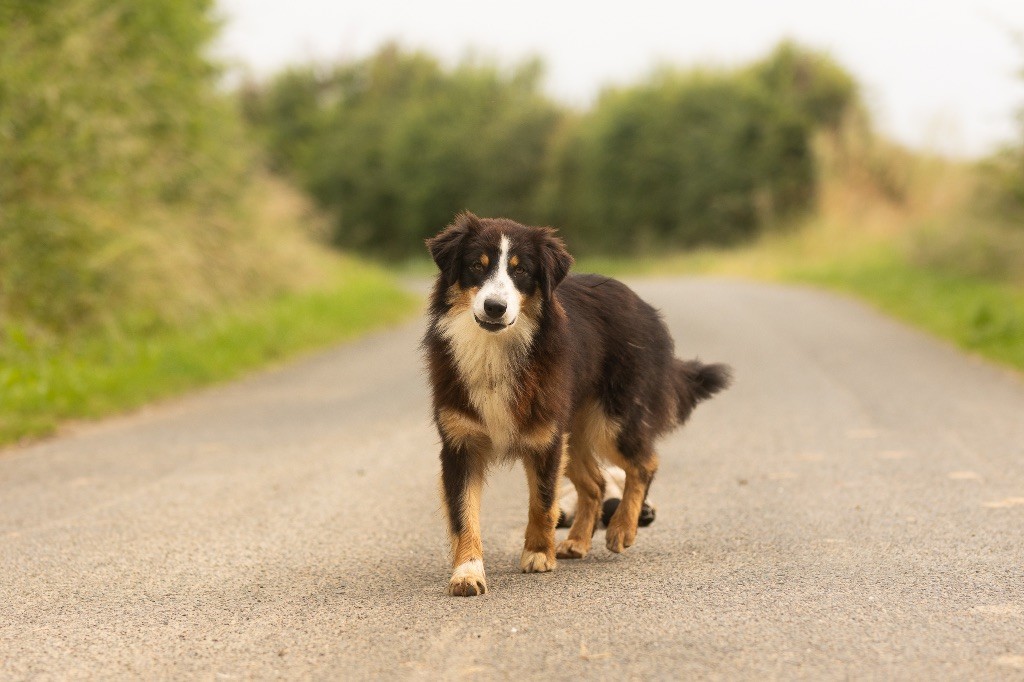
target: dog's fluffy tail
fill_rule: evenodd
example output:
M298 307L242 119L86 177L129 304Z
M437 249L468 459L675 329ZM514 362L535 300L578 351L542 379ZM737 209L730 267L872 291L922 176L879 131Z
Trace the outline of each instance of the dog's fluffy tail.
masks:
M674 359L674 386L677 396L677 406L678 418L680 425L686 421L698 403L709 398L729 386L732 380L732 369L726 364L705 364L696 359L685 361L678 359Z

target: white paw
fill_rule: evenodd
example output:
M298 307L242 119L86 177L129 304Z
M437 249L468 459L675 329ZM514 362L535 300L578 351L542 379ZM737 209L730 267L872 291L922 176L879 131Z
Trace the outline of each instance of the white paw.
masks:
M454 569L448 587L448 593L453 596L477 596L486 593L486 579L482 560L474 559L461 564Z
M544 553L527 550L524 549L520 561L520 567L524 573L529 573L546 572L554 570L556 566L555 558Z

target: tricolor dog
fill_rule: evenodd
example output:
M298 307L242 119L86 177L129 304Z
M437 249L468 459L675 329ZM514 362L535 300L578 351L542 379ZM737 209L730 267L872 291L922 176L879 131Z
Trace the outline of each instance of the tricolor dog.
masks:
M474 596L487 591L478 513L486 470L493 464L515 460L523 462L529 487L528 519L520 565L523 572L553 571L557 558L574 559L586 556L601 512L604 482L599 463L602 459L625 470L622 499L607 525L604 544L613 552L621 552L634 543L639 516L658 463L654 448L656 438L686 421L697 403L728 386L728 366L675 359L672 339L658 312L617 280L595 275L567 275L574 260L551 228L528 227L507 219L484 219L465 212L426 245L439 269L429 308L429 321L424 341L433 396L434 419L441 439L442 492L451 536L453 572L447 589L451 595ZM557 490L563 470L578 492L576 513L566 539L556 546Z

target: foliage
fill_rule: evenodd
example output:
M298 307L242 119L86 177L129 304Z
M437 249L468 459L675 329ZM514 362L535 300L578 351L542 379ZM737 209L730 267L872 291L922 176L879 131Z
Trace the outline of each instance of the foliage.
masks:
M916 263L932 270L1024 286L1024 108L1018 113L1019 127L1018 138L978 164L973 194L957 214L942 221L917 235L911 252Z
M563 225L575 242L603 251L741 241L772 224L777 218L808 206L814 195L814 166L810 142L811 128L755 80L732 73L683 73L663 71L643 85L607 92L573 130L557 166L557 179L547 204L556 224Z
M925 227L913 235L908 251L915 265L937 272L1024 286L1024 232L1018 225L980 216L977 211L962 211L958 216Z
M584 258L579 268L617 275L657 275L700 274L810 284L854 295L884 311L989 358L1024 370L1024 294L1018 268L1024 263L1023 235L963 210L972 200L977 170L969 164L892 148L882 149L860 135L819 137L816 146L822 180L816 210L794 230L768 233L739 248L706 247L689 253L647 254L640 258ZM891 198L885 178L870 171L878 164L882 167L899 166L899 174L907 179L900 199Z
M814 127L836 131L851 114L861 109L859 89L852 75L826 54L805 48L791 41L784 41L776 47L768 57L752 66L749 73L777 98L785 102L791 110L796 112Z
M263 209L252 153L234 103L216 90L217 69L203 54L217 27L211 18L212 0L53 0L0 4L0 332L15 324L32 339L77 333L104 326L139 329L181 322L227 302L288 288L295 262L283 263L276 253L295 252L291 245L306 237L285 229L280 238L287 248L265 251L252 218Z
M243 92L243 110L267 141L272 167L290 172L334 217L333 242L395 256L421 250L422 240L446 224L457 211L470 207L482 214L509 215L528 220L536 219L535 198L550 141L563 113L539 93L540 64L531 61L506 74L490 64L466 63L448 72L426 54L403 52L391 45L367 59L323 71L309 66L284 72L263 88L252 84Z
M327 68L312 66L291 69L263 84L251 84L243 91L243 110L268 144L271 166L296 178L334 218L333 241L393 256L421 252L421 242L463 209L562 227L577 250L732 242L749 237L810 204L816 188L810 138L819 127L831 125L857 100L852 79L829 59L786 44L764 61L748 69L713 73L662 70L640 85L607 92L591 110L581 114L558 107L539 91L540 64L532 61L508 72L473 61L447 70L429 56L388 46L369 58Z
M984 180L980 185L976 200L984 216L998 220L1008 227L1019 229L1024 225L1024 106L1017 112L1018 130L1018 139L1013 143L1007 145L980 165ZM1024 81L1024 69L1019 75Z

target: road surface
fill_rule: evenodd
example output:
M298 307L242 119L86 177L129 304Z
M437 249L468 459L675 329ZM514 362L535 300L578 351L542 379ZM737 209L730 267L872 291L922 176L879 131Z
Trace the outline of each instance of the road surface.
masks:
M599 536L592 556L543 575L521 575L518 562L526 516L525 478L520 468L496 472L485 491L482 516L489 594L473 599L447 597L446 543L437 490L437 448L417 346L420 320L278 369L100 424L83 426L48 442L0 453L0 678L460 678L829 679L1024 679L1024 383L1014 375L971 358L847 299L806 290L720 280L643 280L634 287L664 312L682 356L730 362L738 377L734 388L698 408L690 425L661 443L661 469L650 494L659 516L623 556L607 553Z

